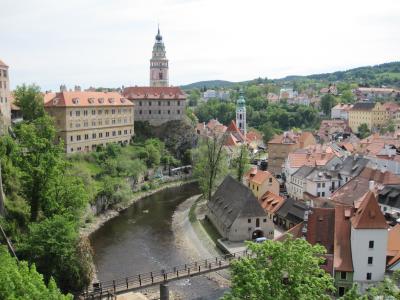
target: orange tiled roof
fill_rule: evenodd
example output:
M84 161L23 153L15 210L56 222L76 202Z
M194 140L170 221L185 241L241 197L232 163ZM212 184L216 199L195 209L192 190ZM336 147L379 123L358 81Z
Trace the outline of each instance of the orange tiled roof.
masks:
M335 207L335 223L334 246L334 267L336 271L353 272L353 267L351 249L350 239L351 233L350 218L353 213L353 208L350 206L345 206L339 205Z
M125 98L120 94L116 92L87 92L71 91L69 92L63 92L55 93L55 96L44 104L46 108L47 107L77 107L104 106L133 106L133 103Z
M264 210L265 211L271 213L275 213L284 202L285 200L284 198L272 192L268 191L260 198L260 200L259 201Z
M257 170L256 174L253 176L249 178L249 181L253 182L257 184L261 184L267 180L269 178L274 176L268 171Z
M123 96L131 100L153 99L160 100L176 100L174 99L183 100L187 99L184 93L179 87L126 87L123 92Z
M387 248L387 255L391 257L388 262L388 265L391 265L400 259L400 224L398 224L389 230Z
M384 216L381 211L376 198L373 192L369 191L363 197L360 207L357 210L354 215L351 219L352 226L356 229L387 229L388 227Z

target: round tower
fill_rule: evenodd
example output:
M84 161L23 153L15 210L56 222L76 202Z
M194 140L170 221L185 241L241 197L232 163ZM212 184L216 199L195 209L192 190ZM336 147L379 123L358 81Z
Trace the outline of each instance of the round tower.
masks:
M156 40L154 46L153 45L152 57L150 60L150 87L169 87L168 64L168 60L166 57L166 53L164 44L160 33L160 29L158 27L158 32L155 38Z
M241 89L239 93L239 97L236 104L236 123L238 128L245 137L247 133L246 118L246 111L245 100L243 94L243 90Z

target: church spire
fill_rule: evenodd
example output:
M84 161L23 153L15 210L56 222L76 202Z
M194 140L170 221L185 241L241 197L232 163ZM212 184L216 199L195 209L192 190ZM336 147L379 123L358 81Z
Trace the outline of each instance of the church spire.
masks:
M239 129L246 138L247 131L246 116L246 109L244 95L242 88L239 92L239 97L236 104L236 123Z
M153 47L152 57L150 61L150 86L163 86L161 87L169 86L168 77L168 60L166 56L165 46L160 31L159 24L158 27L157 34L155 38L156 40Z
M158 31L156 36L156 40L157 42L161 42L162 41L162 37L160 33L159 23L158 26Z

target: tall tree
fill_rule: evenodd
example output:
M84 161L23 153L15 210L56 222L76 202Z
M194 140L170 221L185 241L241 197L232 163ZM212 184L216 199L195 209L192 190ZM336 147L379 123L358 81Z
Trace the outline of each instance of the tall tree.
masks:
M23 261L19 263L9 255L5 246L0 246L0 299L30 299L37 300L42 299L65 300L71 300L73 299L72 295L62 295L52 278L49 281L48 286L46 286L42 275L37 272L34 264L29 266L27 262Z
M78 292L88 285L93 272L92 267L92 254L90 248L82 245L77 229L77 223L70 218L65 216L55 215L54 217L45 219L43 221L35 223L29 226L29 234L22 243L19 250L22 256L30 261L35 263L39 271L44 275L47 280L52 277L55 279L59 286L64 291L71 291Z
M360 125L357 130L358 130L358 134L361 139L363 139L367 137L371 134L371 131L369 129L367 124L365 123L364 123L360 124Z
M63 157L63 151L60 145L54 144L55 136L55 128L52 119L46 115L36 119L29 123L23 123L16 131L17 138L20 143L20 158L17 163L23 173L22 179L24 183L23 188L25 197L29 201L31 208L31 221L37 221L41 204L44 200L46 191L54 176L64 162Z
M18 86L14 91L15 103L20 109L24 120L27 121L31 121L44 116L45 115L44 106L44 100L39 87L33 84L28 86L24 84L22 86Z
M204 196L208 199L210 199L218 181L227 173L228 166L226 153L223 147L225 136L220 136L214 135L211 137L205 138L197 149L193 152L194 170L194 174L198 180Z
M237 181L242 182L245 172L249 170L250 166L250 162L248 150L246 145L242 145L239 152L238 156L234 159L234 164L236 169L237 175Z
M274 241L266 241L261 244L251 243L247 244L252 254L251 257L235 261L231 266L232 280L232 287L230 292L223 297L224 300L258 299L269 300L277 300L296 299L300 300L321 299L331 299L328 294L335 290L333 278L320 267L324 260L322 256L326 251L323 246L317 245L312 245L303 239L293 239L289 238L282 242Z
M321 106L322 110L326 116L330 116L331 115L331 111L332 107L336 104L336 100L334 96L330 94L325 94L321 99Z

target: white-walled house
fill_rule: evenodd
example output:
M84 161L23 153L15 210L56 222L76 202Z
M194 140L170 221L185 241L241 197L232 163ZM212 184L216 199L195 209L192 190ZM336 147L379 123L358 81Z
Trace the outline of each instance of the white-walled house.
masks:
M361 204L351 219L351 248L353 267L353 281L357 283L363 292L371 283L375 283L383 280L386 268L386 256L388 236L388 227L385 218L381 212L377 201L373 192L368 192L362 200Z
M259 237L266 237L271 240L274 235L274 225L272 219L268 218L263 208L251 190L243 184L237 181L228 175L221 184L207 204L207 217L224 239L225 238L232 242L248 240L252 240Z

